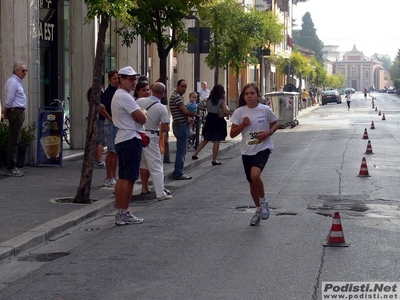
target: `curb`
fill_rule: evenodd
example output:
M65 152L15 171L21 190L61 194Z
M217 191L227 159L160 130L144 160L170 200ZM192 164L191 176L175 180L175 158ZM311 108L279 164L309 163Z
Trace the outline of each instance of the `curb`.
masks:
M52 238L58 235L64 231L74 227L89 219L90 219L112 210L115 206L114 196L110 196L110 197L102 199L84 207L83 208L51 221L32 229L18 236L4 242L0 243L0 261L10 257L15 256L28 249L39 245L48 241Z

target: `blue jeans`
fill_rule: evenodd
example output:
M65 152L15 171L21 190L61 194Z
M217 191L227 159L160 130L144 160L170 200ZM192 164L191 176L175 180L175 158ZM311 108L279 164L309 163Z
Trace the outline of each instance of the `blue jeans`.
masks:
M189 135L189 126L190 125L187 124L179 126L174 125L172 126L173 132L177 140L176 141L176 155L174 167L173 177L178 177L183 175L184 173L184 166L185 158L187 147Z

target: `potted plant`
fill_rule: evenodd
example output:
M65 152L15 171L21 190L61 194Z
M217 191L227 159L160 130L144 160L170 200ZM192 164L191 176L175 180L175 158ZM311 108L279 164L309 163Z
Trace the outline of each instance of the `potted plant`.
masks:
M30 143L35 140L36 136L37 125L34 121L31 125L24 125L21 129L19 145L19 150L17 163L17 167L21 168L25 164L25 160L26 150ZM8 123L2 122L0 125L0 164L6 165L9 130L9 126Z
M7 153L8 139L9 131L8 124L4 123L5 122L0 122L0 166L3 167L6 165L7 159Z

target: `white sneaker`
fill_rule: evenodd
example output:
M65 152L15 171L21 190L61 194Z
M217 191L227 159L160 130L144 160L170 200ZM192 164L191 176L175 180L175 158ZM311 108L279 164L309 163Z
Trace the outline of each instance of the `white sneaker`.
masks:
M157 200L159 201L168 200L174 198L170 195L166 195L168 194L165 195L161 197L158 197Z
M24 176L24 172L16 168L10 170L6 170L6 174L7 176L20 177Z
M94 160L93 167L98 168L106 168L106 163L103 161L99 162L95 161Z
M140 218L139 218L135 216L129 212L125 213L127 214L121 214L117 213L115 217L115 224L118 225L136 224L140 224L144 222L144 219Z
M116 183L116 180L113 178L109 179L105 179L103 182L103 186L105 187L114 188Z

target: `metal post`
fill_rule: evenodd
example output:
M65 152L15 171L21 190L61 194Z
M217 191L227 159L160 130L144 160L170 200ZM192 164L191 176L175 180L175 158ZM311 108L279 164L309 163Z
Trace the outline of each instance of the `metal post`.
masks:
M194 56L194 89L195 91L197 87L197 83L200 82L200 30L200 21L198 17L194 15L190 15L185 18L188 19L194 19L195 21L195 32L196 44ZM196 136L194 149L195 148L196 150L199 143L199 126L200 126L199 122L196 122Z

